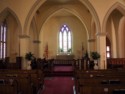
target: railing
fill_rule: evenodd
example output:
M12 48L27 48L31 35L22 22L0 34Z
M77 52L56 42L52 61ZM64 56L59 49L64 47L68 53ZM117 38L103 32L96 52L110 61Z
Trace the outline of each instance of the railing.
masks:
M125 58L109 58L111 59L107 59L107 62L108 68L125 68Z
M55 59L53 63L55 65L74 65L75 61L74 59L68 60L59 59Z

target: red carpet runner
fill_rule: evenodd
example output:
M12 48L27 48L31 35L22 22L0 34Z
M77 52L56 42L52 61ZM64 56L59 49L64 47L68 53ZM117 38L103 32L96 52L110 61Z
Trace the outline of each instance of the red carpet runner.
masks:
M45 84L44 88L41 93L42 94L73 94L73 93L74 79L73 81L72 77L51 77L53 78L45 79Z
M63 72L66 73L64 72L68 73L73 71L72 66L55 66L53 72L55 72L57 74L63 75L59 77L56 76L48 78L44 80L44 87L41 93L42 94L74 94L73 88L74 84L74 79L70 76L71 77L67 76L62 76L64 75Z
M60 71L64 72L68 72L73 71L73 70L72 66L55 66L54 69L55 72L60 72Z

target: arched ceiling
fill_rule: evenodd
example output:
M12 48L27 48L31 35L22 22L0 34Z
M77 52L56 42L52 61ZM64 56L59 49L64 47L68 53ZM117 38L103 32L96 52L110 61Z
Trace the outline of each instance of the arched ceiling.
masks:
M121 17L125 15L125 11L124 13L125 8L121 3L117 2L113 5L112 6L108 11L104 19L103 24L103 30L102 28L103 31L101 32L107 32L106 27L107 29L107 24L109 20L110 17L113 17L115 21L117 17L119 20ZM116 18L115 19L115 17L116 17Z
M41 24L37 25L38 31L40 31L41 27L48 18L48 17L53 16L63 17L68 16L76 16L85 26L86 28L87 26L87 30L90 31L92 16L91 14L85 5L84 5L78 0L48 0L43 4L42 4L36 12L36 15L35 13L34 17L37 23L37 21L40 21L40 23Z
M41 14L43 14L52 9L53 7L57 9L64 8L71 8L75 10L79 13L82 13L80 12L84 13L85 16L86 12L88 15L88 13L90 14L86 17L90 17L92 15L88 12L90 11L80 2L76 0L66 0L62 1L64 0L48 0L42 5L41 6L37 11L36 13ZM64 13L62 12L63 13L59 12L64 16ZM66 2L64 4L64 1ZM60 13L59 16L61 16Z

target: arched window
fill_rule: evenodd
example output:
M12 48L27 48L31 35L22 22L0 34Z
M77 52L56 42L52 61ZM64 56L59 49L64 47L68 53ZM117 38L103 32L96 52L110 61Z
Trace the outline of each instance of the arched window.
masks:
M107 58L111 58L111 45L110 41L106 36L106 56Z
M4 21L0 26L0 59L2 59L6 57L6 42L7 28L6 21Z
M71 47L72 43L72 39L71 32L67 25L63 25L60 30L59 35L59 53L64 53L68 54L72 52L72 45Z

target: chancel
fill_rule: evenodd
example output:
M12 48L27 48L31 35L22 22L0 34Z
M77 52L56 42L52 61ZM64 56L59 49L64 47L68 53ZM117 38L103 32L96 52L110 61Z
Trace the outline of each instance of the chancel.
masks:
M0 94L125 94L125 40L125 0L0 0Z

